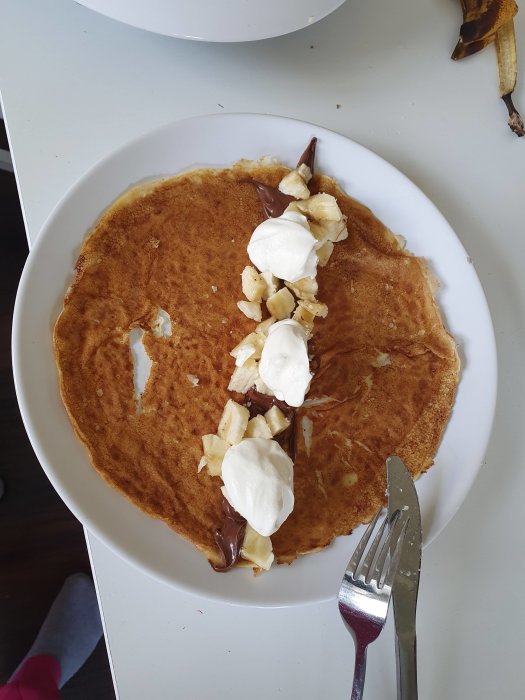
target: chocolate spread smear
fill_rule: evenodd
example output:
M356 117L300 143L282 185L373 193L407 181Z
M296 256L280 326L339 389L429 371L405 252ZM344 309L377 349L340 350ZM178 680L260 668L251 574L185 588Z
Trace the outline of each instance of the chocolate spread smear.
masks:
M278 400L275 396L271 396L261 393L252 386L245 395L245 404L248 408L250 412L250 418L266 413L271 407L275 405L288 417L290 412L293 412L295 409L282 400Z
M313 137L305 150L301 156L298 162L296 167L299 168L303 164L307 165L311 172L312 176L314 175L314 164L317 139L316 137Z
M244 536L247 520L237 512L223 496L222 503L222 508L224 516L223 522L221 528L216 529L214 534L215 540L218 546L222 561L220 565L211 564L214 570L218 572L228 572L235 564L239 558Z
M296 199L293 196L287 195L281 192L278 188L270 186L255 180L246 180L256 188L266 218L275 218L282 215L290 203ZM299 159L296 168L303 164L308 165L313 177L314 171L314 164L317 138L313 137L305 150Z
M248 182L256 188L266 218L276 218L283 214L290 202L295 201L293 196L284 194L277 188L265 184L255 180L249 180Z

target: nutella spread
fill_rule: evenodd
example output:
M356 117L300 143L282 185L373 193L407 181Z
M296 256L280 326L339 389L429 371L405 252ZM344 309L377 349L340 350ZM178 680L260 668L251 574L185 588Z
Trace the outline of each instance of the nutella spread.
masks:
M254 180L249 180L248 182L256 188L266 218L275 218L281 216L294 198L281 192L276 188Z
M294 199L292 195L285 194L275 187L270 186L252 179L253 180L246 180L256 188L264 213L267 218L276 218L282 215L288 206ZM297 168L305 164L309 169L311 175L313 176L314 172L314 163L317 140L315 136L310 142L298 161Z
M309 169L312 176L314 175L314 166L315 154L317 142L317 138L313 137L305 150L301 156L297 164L297 169L302 165L306 165Z
M230 570L238 560L246 526L246 519L237 512L223 496L222 502L222 506L224 517L221 527L215 531L215 540L219 549L222 561L221 565L211 564L215 571L220 572L226 572Z

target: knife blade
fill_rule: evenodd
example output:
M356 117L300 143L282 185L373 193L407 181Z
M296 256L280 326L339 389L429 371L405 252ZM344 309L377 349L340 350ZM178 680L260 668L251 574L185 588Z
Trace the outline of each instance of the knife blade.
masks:
M409 519L398 571L393 584L393 603L395 620L396 644L397 700L417 700L418 695L417 684L416 612L421 562L422 537L420 509L416 489L411 475L401 459L395 455L387 458L388 509L389 519L398 510Z

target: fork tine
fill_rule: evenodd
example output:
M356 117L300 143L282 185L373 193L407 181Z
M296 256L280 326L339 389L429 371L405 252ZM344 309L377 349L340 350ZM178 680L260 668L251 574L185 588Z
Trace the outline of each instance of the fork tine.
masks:
M381 587L391 588L398 569L399 562L403 547L406 533L410 518L407 518L404 523L397 540L393 554L391 556L389 566L382 585Z
M372 533L375 528L383 508L380 508L369 524L358 545L347 567L347 571L354 575L355 575L361 561L362 557Z
M389 533L383 544L379 554L377 557L373 572L374 573L367 577L366 582L369 583L374 578L378 583L380 583L387 556L394 548L393 535L399 519L400 517L400 511L396 510L390 518L388 525ZM388 520L388 518L385 518L385 525Z
M388 522L388 515L383 520L383 521L362 563L358 574L364 576L365 583L370 583L373 573L373 565L377 558L377 553L381 544L384 540L384 535Z

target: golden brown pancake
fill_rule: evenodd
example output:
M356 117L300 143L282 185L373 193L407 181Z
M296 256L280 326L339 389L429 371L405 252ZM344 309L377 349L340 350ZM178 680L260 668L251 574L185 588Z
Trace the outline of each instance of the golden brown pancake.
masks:
M235 306L242 297L240 273L249 260L245 249L254 229L264 218L257 194L246 176L276 186L288 169L280 165L242 163L225 170L198 170L130 191L109 208L86 239L78 261L76 279L68 291L55 330L54 340L62 397L78 437L84 442L96 471L146 513L161 520L197 546L213 563L220 561L213 534L221 524L221 479L196 470L202 452L201 435L215 432L225 404L232 395L226 390L235 362L228 352L255 327ZM328 265L318 270L319 299L329 305L328 318L316 320L311 347L318 365L307 399L323 399L324 403L298 409L296 417L294 483L296 508L272 540L278 562L290 562L299 555L323 547L371 517L385 498L385 457L394 453L403 458L414 476L430 468L452 407L460 369L454 341L445 329L433 295L434 285L424 261L404 251L394 236L364 206L340 192L330 178L316 177L312 188L335 194L348 222L349 239L336 244ZM130 329L142 327L144 343L153 365L138 414L133 392L133 367L129 345ZM173 335L157 338L150 328L160 307L170 313ZM312 441L308 451L302 428L311 424Z

